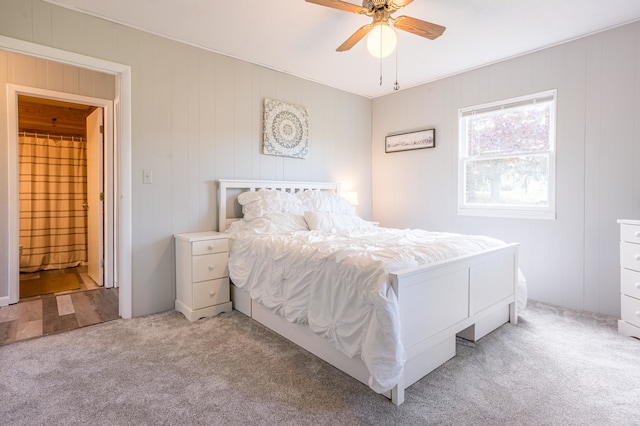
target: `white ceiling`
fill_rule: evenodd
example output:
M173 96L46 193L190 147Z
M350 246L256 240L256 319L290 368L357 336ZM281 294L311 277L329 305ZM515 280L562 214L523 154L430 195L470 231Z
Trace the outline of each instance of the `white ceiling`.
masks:
M339 53L334 50L359 27L370 22L372 18L295 0L47 0L52 3L260 65L360 95L373 98L393 92L396 70L395 54L383 60L382 70L383 80L380 86L380 62L367 53L364 39L349 51ZM401 89L410 87L554 45L640 19L640 0L415 0L393 16L407 15L448 27L441 37L433 41L398 30L398 79Z

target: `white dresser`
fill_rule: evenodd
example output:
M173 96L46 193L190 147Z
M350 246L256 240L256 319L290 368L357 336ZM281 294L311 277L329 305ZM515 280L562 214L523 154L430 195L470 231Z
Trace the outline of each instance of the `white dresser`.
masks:
M620 255L621 277L621 318L618 322L618 326L619 332L625 335L640 338L640 220L618 220L620 227Z
M230 292L228 270L228 240L226 235L216 232L201 232L197 233L174 234L175 239L176 259L176 294L175 309L185 315L191 322L200 318L212 316L232 310L232 304L230 300Z

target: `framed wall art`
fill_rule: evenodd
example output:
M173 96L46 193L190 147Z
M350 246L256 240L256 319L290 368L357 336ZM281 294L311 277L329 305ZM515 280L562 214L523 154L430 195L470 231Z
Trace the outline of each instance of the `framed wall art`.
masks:
M309 135L308 134L309 119L307 109L303 107L289 104L279 101L265 98L264 103L264 120L263 153L268 155L272 155L299 158L307 158L308 154Z
M435 148L435 129L428 129L419 131L395 135L390 135L385 138L385 152L387 153L428 148Z

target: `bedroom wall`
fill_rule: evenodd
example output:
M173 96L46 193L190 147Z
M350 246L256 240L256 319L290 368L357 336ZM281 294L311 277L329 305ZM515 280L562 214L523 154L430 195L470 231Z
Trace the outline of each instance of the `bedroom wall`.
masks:
M173 233L217 229L217 198L215 180L222 178L242 178L319 181L338 181L359 194L358 213L369 219L371 212L371 100L258 66L108 22L36 0L0 0L0 34L131 66L132 80L132 258L133 315L137 316L173 309L175 292ZM308 159L293 159L261 155L262 105L265 97L308 107L310 119L310 145ZM7 211L0 207L0 241L6 241ZM0 136L4 142L0 156L0 169L7 170L6 136ZM6 205L6 177L0 177L1 205ZM152 170L153 184L142 184L143 170ZM0 135L6 135L6 114L0 114ZM6 267L6 248L0 244L0 267ZM0 286L0 297L7 295L7 283L4 274Z
M529 298L571 308L619 316L619 230L616 220L620 218L638 219L640 215L640 32L640 21L631 24L520 57L378 98L373 101L372 157L373 161L373 218L383 225L491 235L521 244L519 254L520 266L528 279ZM557 220L535 220L465 217L457 215L457 112L460 108L555 88L558 90L557 115ZM437 148L389 154L384 154L384 139L387 134L435 127Z

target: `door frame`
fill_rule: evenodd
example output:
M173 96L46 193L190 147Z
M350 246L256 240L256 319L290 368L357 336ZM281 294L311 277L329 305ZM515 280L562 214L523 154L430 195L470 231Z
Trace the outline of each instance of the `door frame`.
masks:
M131 187L131 67L121 64L8 37L0 35L0 49L115 75L116 87L115 99L110 107L112 111L112 123L109 130L112 134L113 140L112 160L109 166L112 173L112 202L113 248L110 268L113 272L112 280L119 288L119 313L122 318L131 318L133 313L132 294L132 210ZM18 302L19 278L19 242L17 156L17 95L7 97L7 107L15 109L14 115L8 113L8 173L9 177L8 200L16 200L15 205L11 205L8 212L9 218L7 225L8 245L7 251L9 270L6 277L8 281L8 303ZM64 93L67 98L73 95ZM11 90L8 84L6 91Z
M10 156L9 161L13 164L19 164L18 149L18 96L23 95L98 107L104 111L104 146L104 155L101 169L104 197L103 235L100 239L104 246L103 258L104 262L104 269L103 282L106 288L117 286L114 258L115 258L114 242L115 226L115 213L113 208L114 192L113 184L114 180L114 162L113 125L114 121L113 112L113 100L92 97L11 84L7 84L8 143L11 147L11 154L15 153L15 158ZM12 230L17 229L19 241L19 180L18 169L9 176L10 186L17 188L13 198L9 200L11 207L14 212L12 216L18 219L17 228L11 227ZM9 303L18 303L19 295L19 257L17 267L15 263L11 265L12 275L18 275L18 279L11 278L9 288ZM15 213L17 207L18 213Z

